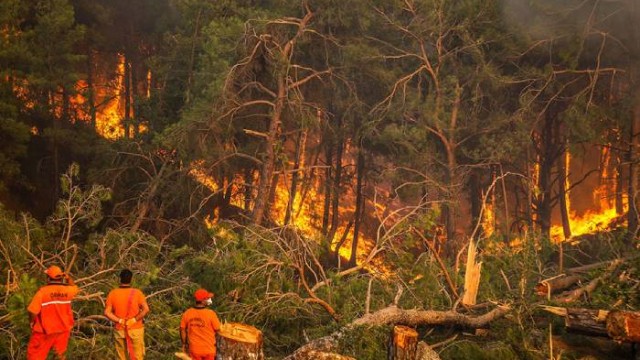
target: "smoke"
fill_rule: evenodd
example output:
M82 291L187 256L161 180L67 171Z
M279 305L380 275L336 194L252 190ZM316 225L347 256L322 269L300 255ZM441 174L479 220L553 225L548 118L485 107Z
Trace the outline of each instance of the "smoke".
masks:
M638 32L640 28L640 1L635 0L501 0L504 19L514 32L526 34L533 40L556 38L567 34L568 30L584 34L601 32L610 34L626 45L630 45L640 39Z

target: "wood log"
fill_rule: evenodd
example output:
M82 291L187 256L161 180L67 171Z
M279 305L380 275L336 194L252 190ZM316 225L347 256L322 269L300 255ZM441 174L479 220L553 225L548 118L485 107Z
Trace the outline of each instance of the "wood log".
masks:
M567 315L565 318L565 325L568 330L570 330L586 334L598 336L607 336L606 321L605 322L607 311L587 309L569 308L567 311Z
M222 360L264 360L262 348L263 340L262 332L254 327L248 325L236 323L224 323L221 329L217 334L217 349L218 357Z
M401 309L393 305L365 315L351 323L352 326L360 326L364 325L369 326L395 324L401 324L409 326L428 325L456 325L471 328L478 328L486 326L489 323L504 316L512 310L507 306L499 306L492 310L482 315L476 316L465 315L455 311L439 311L431 310Z
M416 356L418 341L418 334L415 329L401 325L397 325L393 327L391 338L391 343L388 352L388 360L415 360Z
M565 318L565 326L567 330L598 336L607 336L606 322L606 318L609 312L605 310L599 310L575 308L554 307L548 306L542 306L542 309L546 311Z
M298 354L292 359L297 360L356 360L354 358L334 353L330 352L326 352L320 351L312 350L305 353Z
M483 327L495 320L502 318L511 311L511 307L504 305L499 305L494 309L484 314L476 316L466 315L453 311L415 310L416 309L405 310L393 305L368 314L354 321L337 331L327 336L313 340L299 348L292 354L282 360L299 360L301 355L312 350L330 352L336 352L338 341L352 328L358 326L370 326L396 324L401 324L410 326L427 325L456 325L471 328L478 328Z
M640 342L640 313L636 312L620 311L614 311L616 310L610 312L606 318L606 328L608 335L616 341L625 342Z
M563 274L562 276L552 278L543 280L538 283L534 288L536 295L541 296L547 296L551 294L568 288L578 282L582 278L577 275L573 275L567 276Z

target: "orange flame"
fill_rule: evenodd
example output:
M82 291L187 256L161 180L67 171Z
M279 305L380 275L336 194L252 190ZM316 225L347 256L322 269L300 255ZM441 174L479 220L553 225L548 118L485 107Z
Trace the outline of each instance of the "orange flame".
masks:
M602 149L600 180L600 185L593 192L594 203L596 204L596 208L578 216L574 211L570 211L569 219L572 237L588 234L608 229L620 218L620 214L616 210L616 202L615 191L618 180L617 172L613 171L613 176L609 176L610 161L611 155L609 147L605 145ZM551 229L551 237L555 242L564 241L563 230L561 225L554 225ZM626 212L628 209L628 202L626 198L622 198L622 207ZM567 193L567 207L569 207L570 193ZM567 155L567 169L569 169L570 161ZM569 184L567 179L567 189Z

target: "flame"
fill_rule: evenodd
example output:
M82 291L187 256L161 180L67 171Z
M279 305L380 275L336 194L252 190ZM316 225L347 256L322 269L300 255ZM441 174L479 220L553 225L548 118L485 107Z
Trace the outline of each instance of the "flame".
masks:
M482 228L485 236L490 237L494 233L495 229L495 216L493 206L494 205L490 203L486 203L483 210L482 217Z
M323 196L319 191L323 185L319 177L314 179L308 187L298 189L291 212L290 225L294 227L305 237L311 239L319 239L322 228L322 215L323 207L318 205ZM331 245L331 250L335 252L340 239L347 238L338 251L340 258L346 261L351 258L351 248L354 232L353 226L349 227L347 233L348 219L353 218L355 211L355 201L344 200L354 198L350 191L340 197L343 199L339 208L340 218L335 237ZM283 224L290 197L290 179L281 175L276 185L274 200L270 207L269 215L271 220L278 224ZM189 175L213 192L220 191L220 186L206 171L204 161L200 160L190 163ZM356 263L361 264L370 253L375 242L362 231L359 236L356 258ZM245 179L240 176L236 176L231 184L226 185L232 187L232 193L231 204L240 207L244 207L244 200L242 190ZM389 267L380 260L376 259L364 268L382 275L390 273ZM219 219L217 213L205 218L205 224L209 227L214 226ZM372 207L375 211L381 211L382 206L378 204ZM305 171L300 170L299 175L302 180ZM254 181L259 181L257 172L254 176Z
M98 111L96 118L96 131L103 137L114 140L125 136L125 130L121 120L124 116L124 106L123 95L124 89L123 85L125 74L125 58L123 54L118 54L118 64L116 68L116 76L110 87L101 87L97 93L97 101L104 102L104 107ZM114 92L111 95L108 90L112 90Z
M576 214L573 210L569 212L569 220L572 237L574 237L608 229L617 221L621 218L616 209L616 199L615 194L617 182L619 181L617 172L613 171L613 176L609 175L610 162L611 154L609 145L602 148L600 180L600 185L593 192L593 199L596 206L595 208L581 215ZM550 232L551 237L554 241L559 242L564 240L564 235L562 225L553 225ZM622 207L626 213L628 209L628 202L626 198L622 198ZM569 207L571 193L567 193L567 207ZM570 160L567 160L567 169L569 169ZM567 189L569 184L567 179Z

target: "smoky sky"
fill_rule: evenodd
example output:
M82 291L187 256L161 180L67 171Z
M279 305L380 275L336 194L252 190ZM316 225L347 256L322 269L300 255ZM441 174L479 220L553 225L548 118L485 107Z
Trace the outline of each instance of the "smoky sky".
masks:
M637 61L640 56L640 0L502 0L503 14L506 21L513 33L523 35L533 41L547 39L561 39L570 36L579 36L584 39L586 45L599 48L604 38L607 52L609 59L619 59L624 57L633 58Z

